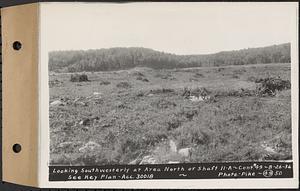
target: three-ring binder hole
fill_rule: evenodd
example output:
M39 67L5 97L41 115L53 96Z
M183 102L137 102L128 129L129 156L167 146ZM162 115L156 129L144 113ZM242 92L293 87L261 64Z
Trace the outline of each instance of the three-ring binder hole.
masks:
M15 153L19 153L22 149L21 145L19 144L14 144L12 148Z
M13 44L13 49L16 50L20 50L22 48L22 44L18 41L15 41Z

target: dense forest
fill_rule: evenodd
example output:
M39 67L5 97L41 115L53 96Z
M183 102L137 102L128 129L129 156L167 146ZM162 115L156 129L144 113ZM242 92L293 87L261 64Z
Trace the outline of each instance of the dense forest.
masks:
M215 66L237 65L278 63L290 63L291 60L290 55L290 43L282 44L259 48L251 48L233 51L225 51L213 54L199 55L179 55L157 51L151 49L138 47L126 48L115 48L81 51L83 50L75 51L55 51L49 53L49 70L56 72L70 72L93 71L103 71L129 69L135 67L147 67L155 69L167 69L192 67Z

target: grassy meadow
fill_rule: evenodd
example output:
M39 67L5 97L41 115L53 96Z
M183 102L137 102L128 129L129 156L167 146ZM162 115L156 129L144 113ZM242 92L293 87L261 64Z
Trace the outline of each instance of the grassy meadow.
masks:
M271 77L290 80L291 69L289 64L266 64L262 65L213 67L156 70L144 67L138 67L127 70L100 72L86 72L89 81L81 82L70 82L71 73L57 73L51 72L49 76L50 98L50 165L95 165L118 164L144 164L148 162L152 164L187 162L195 163L206 162L245 161L292 160L291 141L291 89L285 89L277 92L272 96L268 95L262 96L246 92L254 92L259 84L255 80ZM207 99L201 100L193 100L188 97L186 92L198 92L204 93ZM178 152L188 148L188 155Z

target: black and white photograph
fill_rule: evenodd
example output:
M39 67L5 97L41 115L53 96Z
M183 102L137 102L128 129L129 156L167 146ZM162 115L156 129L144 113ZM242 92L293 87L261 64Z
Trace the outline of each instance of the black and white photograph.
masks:
M48 42L49 118L50 154L49 166L94 166L117 165L143 165L200 163L293 161L292 135L291 68L293 64L299 65L292 62L293 21L290 6L283 6L235 3L231 4L213 3L209 4L176 2L170 3L113 3L83 4L68 7L68 14L64 14L64 5L48 7L53 14L45 19L52 30L46 34L52 40ZM75 15L79 15L74 22Z

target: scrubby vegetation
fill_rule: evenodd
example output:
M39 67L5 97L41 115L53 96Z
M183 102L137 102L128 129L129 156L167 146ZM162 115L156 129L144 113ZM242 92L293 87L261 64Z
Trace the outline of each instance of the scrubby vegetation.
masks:
M283 44L259 48L252 48L235 51L227 51L206 55L177 55L153 50L145 48L116 48L81 51L57 51L49 53L49 67L50 71L61 72L101 71L104 71L130 69L136 67L147 67L155 69L167 69L180 68L193 67L214 66L243 65L267 63L290 63L290 43ZM236 78L236 74L232 77Z
M72 74L70 78L70 81L73 82L84 82L89 81L88 78L89 77L85 74Z
M266 95L276 95L276 92L279 91L286 89L290 89L291 88L291 84L289 80L283 80L279 78L266 78L262 79L258 79L254 82L262 84L257 88L259 94L263 96Z
M80 86L70 81L71 74L57 74L50 76L50 111L50 151L51 165L94 165L117 164L136 164L182 162L197 162L287 160L292 159L291 142L291 107L290 64L270 64L250 67L240 66L216 68L194 69L154 70L147 68L136 68L132 70L110 72L92 73L86 73L90 82ZM146 78L150 82L138 81L137 77ZM162 79L161 76L173 77L177 80ZM200 80L190 82L191 75ZM239 78L231 78L234 73Z

